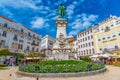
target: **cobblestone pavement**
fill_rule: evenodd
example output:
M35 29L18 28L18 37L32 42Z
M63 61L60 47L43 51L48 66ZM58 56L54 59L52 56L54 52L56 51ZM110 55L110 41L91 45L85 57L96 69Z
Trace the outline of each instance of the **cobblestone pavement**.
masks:
M62 78L39 78L39 80L120 80L120 67L110 66L106 66L108 70L106 72L99 74L91 76L81 77L76 77ZM1 70L0 73L0 80L36 80L36 78L30 77L19 76L15 75L16 70L17 72L18 67L13 67L7 70ZM12 74L11 76L9 75Z

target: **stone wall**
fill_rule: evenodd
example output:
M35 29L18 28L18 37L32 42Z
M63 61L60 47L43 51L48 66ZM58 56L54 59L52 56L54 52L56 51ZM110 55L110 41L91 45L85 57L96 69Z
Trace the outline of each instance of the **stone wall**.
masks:
M103 68L99 70L91 71L85 72L71 73L30 73L19 71L16 73L19 75L25 76L36 77L53 77L51 78L56 77L74 77L87 76L94 75L105 72L106 70L105 66L104 68Z

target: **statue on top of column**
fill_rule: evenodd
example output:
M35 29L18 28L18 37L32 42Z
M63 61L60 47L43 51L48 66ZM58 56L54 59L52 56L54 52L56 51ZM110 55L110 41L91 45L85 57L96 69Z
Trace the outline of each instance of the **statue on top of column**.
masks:
M59 7L58 6L58 11L59 17L63 18L65 15L66 7L61 3Z

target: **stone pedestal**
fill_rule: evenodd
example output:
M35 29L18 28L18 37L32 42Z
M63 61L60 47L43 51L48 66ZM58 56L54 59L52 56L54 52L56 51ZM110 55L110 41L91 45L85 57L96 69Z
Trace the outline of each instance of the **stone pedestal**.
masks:
M52 55L53 59L58 60L68 60L69 58L69 54L71 54L71 51L70 46L66 38L66 32L67 20L62 18L58 18L56 21L57 32L56 37L56 42L53 46L53 47L52 51L53 49Z

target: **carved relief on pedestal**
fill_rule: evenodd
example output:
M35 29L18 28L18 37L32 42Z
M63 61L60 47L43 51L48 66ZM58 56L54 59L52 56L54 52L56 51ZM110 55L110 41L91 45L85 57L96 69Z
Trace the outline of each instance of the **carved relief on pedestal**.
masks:
M58 40L57 38L59 46L61 48L65 48L66 39L62 33L60 33Z

